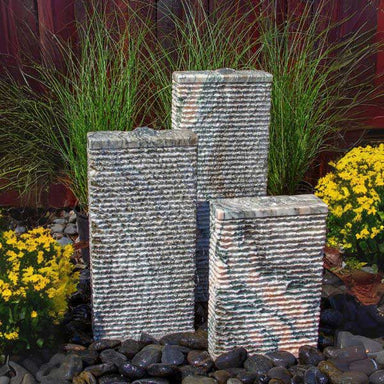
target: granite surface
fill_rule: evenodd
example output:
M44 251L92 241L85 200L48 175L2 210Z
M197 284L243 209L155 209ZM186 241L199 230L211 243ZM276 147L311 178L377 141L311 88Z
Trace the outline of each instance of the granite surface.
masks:
M297 350L300 345L317 345L323 267L322 252L325 241L327 208L314 195L290 197L265 197L217 201L211 203L210 280L209 315L209 351L213 357L236 346L245 347L251 353L261 353L277 349L289 351L297 355Z
M262 71L237 71L230 68L211 71L198 71L176 72L173 75L172 124L173 130L188 129L196 133L198 138L197 197L199 202L198 213L198 237L207 237L198 239L197 252L197 288L196 297L197 301L208 301L208 278L209 206L203 203L213 199L266 195L270 113L270 104L272 75Z
M88 158L91 273L93 300L93 326L95 339L110 338L139 338L142 331L158 338L168 333L193 330L194 316L194 290L196 235L196 170L197 152L195 135L190 132L150 132L145 129L129 133L99 132L88 136ZM139 141L140 146L130 146Z

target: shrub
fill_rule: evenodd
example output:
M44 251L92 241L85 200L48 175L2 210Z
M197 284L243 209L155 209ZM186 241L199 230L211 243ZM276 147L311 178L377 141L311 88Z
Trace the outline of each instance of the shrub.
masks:
M347 254L356 255L362 259L376 264L380 263L379 256L384 250L384 143L376 147L367 146L354 148L336 163L331 163L334 170L318 181L316 194L329 206L328 229L328 242L330 246L344 248Z
M71 256L74 248L70 245L62 247L50 236L49 230L39 227L19 236L13 231L3 232L0 237L0 352L11 347L13 352L21 348L27 348L40 347L49 341L44 335L52 324L58 324L67 309L67 297L75 291L79 273L74 272L74 266L71 262Z

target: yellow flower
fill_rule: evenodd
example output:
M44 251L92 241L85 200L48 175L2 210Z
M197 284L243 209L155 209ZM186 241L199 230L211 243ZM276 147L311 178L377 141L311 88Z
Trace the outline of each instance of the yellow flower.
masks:
M31 314L31 318L36 318L38 315L36 311L32 311Z

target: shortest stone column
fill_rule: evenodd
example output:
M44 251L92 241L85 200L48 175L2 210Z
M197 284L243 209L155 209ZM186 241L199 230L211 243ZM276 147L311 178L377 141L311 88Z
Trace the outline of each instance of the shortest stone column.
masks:
M215 358L220 354L236 346L244 347L251 353L263 353L278 349L289 351L296 355L300 346L304 344L317 346L323 265L322 252L325 241L327 206L319 199L313 195L262 197L215 200L211 204L210 279L209 317L209 353Z
M95 339L108 338L139 338L142 330L157 338L169 333L193 330L194 318L194 292L196 225L196 183L197 137L192 131L155 131L148 128L139 128L131 132L93 132L88 134L88 166L91 270L93 308L93 327Z

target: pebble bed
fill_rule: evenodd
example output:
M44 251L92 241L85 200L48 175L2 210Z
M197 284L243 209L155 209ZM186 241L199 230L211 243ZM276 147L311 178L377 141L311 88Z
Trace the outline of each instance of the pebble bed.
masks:
M262 355L249 355L244 348L236 348L212 360L207 351L206 304L198 304L196 310L196 332L172 334L157 340L143 333L139 341L131 340L120 341L114 340L93 341L91 323L90 282L89 269L76 257L81 276L78 291L69 299L69 311L63 322L63 341L59 341L55 352L44 350L37 354L11 356L11 360L0 368L0 384L70 384L121 384L125 383L146 384L215 384L267 383L274 384L362 384L366 383L384 384L384 329L383 302L376 306L363 306L347 293L344 285L337 277L327 271L324 275L319 343L318 348L301 346L298 358L285 351L275 351ZM78 241L74 212L69 211L58 211L46 225L51 228L53 236L63 245ZM22 223L17 223L18 232L26 231Z

